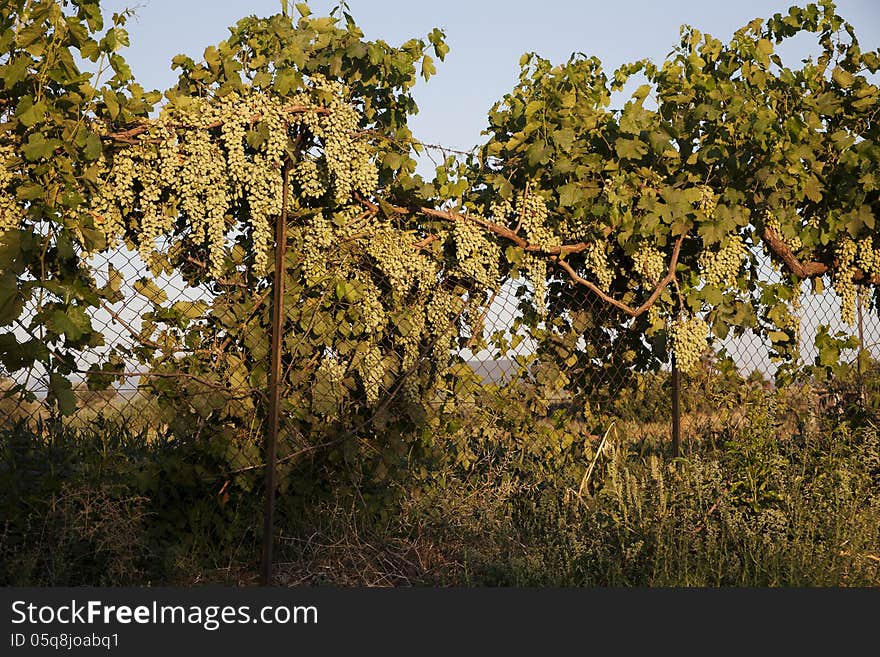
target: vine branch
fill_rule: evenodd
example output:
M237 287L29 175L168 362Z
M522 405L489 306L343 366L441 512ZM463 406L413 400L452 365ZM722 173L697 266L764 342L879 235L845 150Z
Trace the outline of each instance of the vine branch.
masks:
M156 125L156 121L146 121L126 130L117 132L113 132L102 135L102 139L129 144L154 143L158 143L163 140L157 138L147 139L136 139L136 137L148 132L151 126ZM290 114L312 112L319 114L330 114L331 110L327 108L302 105L297 104L285 107L283 111ZM220 120L199 127L203 129L211 129L223 126ZM252 124L257 122L262 118L263 114L256 114L250 117L249 122ZM185 127L179 125L172 126L176 128Z
M675 243L666 276L658 283L649 298L637 308L633 308L615 299L601 290L598 286L578 274L571 265L558 255L550 259L567 272L573 281L586 287L607 303L621 310L632 317L638 317L654 304L662 292L671 282L676 281L675 271L679 258L681 246L686 235L682 234Z
M804 279L817 278L829 272L831 268L825 263L816 261L801 262L794 254L789 246L784 241L779 233L770 227L765 227L761 237L772 253L781 259L790 272L799 278ZM852 280L855 282L880 285L880 275L870 276L862 270L857 268L854 272Z

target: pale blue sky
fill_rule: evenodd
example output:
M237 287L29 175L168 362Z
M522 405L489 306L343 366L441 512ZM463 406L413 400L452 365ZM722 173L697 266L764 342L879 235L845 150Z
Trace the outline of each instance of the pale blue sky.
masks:
M660 62L678 40L680 24L688 24L723 40L752 19L787 11L793 0L744 0L725 2L690 0L649 1L643 0L586 1L546 0L531 3L521 0L446 0L439 2L392 0L349 0L349 9L369 39L381 38L396 45L413 36L423 36L434 27L445 29L451 50L446 62L438 64L438 75L414 90L421 112L411 123L416 136L425 142L465 150L480 142L489 107L513 87L518 75L518 59L523 52L535 51L554 62L565 61L574 50L599 57L609 72L621 64L648 56ZM129 24L132 46L124 52L136 76L146 88L166 89L176 80L169 63L175 54L185 53L198 59L206 46L222 40L228 34L227 27L246 15L268 15L279 12L280 0L104 0L108 12L134 6L138 16ZM840 0L837 11L854 25L863 50L880 48L880 0ZM802 42L782 51L784 59L795 63L808 52ZM337 2L324 0L309 3L316 14L326 15Z

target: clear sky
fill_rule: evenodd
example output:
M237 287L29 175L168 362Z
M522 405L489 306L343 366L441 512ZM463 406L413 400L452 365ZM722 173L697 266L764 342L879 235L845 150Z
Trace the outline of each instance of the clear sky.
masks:
M438 143L451 148L468 149L480 142L489 107L513 87L518 75L518 59L523 52L534 51L557 64L576 51L599 57L609 72L621 64L647 57L661 62L678 40L679 26L685 23L726 41L736 29L757 17L768 17L797 3L790 0L735 0L728 2L705 0L592 0L580 2L572 0L445 0L436 3L417 0L349 0L348 8L369 39L383 39L395 45L439 27L446 32L451 51L444 63L438 64L438 74L427 83L422 80L414 92L421 111L411 124L417 137L427 143ZM199 60L204 48L227 37L227 27L245 15L272 15L280 10L280 0L106 0L102 3L109 12L134 6L137 16L129 25L132 45L125 53L137 78L147 88L166 89L176 80L169 63L174 55L183 52ZM854 25L863 50L880 48L880 0L839 0L838 12ZM795 64L809 51L803 42L782 51L783 59ZM326 15L337 2L328 0L309 2L315 14Z

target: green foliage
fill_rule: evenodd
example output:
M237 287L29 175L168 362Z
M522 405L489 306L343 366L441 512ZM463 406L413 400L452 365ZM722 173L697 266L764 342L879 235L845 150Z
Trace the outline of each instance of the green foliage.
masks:
M272 263L284 278L280 488L295 490L280 511L292 524L308 504L361 508L366 524L405 517L464 548L451 559L481 583L678 584L876 583L876 527L877 364L845 335L820 326L815 364L796 371L800 282L809 277L818 293L825 275L842 300L842 317L851 321L857 284L874 291L873 310L880 309L876 108L880 92L867 76L880 68L878 52L862 52L853 30L826 1L748 24L725 44L688 26L664 63L636 62L607 75L597 59L578 54L557 67L533 53L522 56L520 82L489 113L488 139L473 158L448 158L429 182L414 172L421 146L407 125L417 107L411 91L449 51L440 29L397 46L366 39L343 3L323 18L301 2L267 18L245 17L198 61L181 54L172 61L180 76L154 119L148 117L162 96L139 87L121 56L128 13L118 14L106 30L97 0L7 2L0 10L0 358L4 372L44 371L51 424L3 429L2 455L4 580L130 584L147 570L159 580L174 580L210 546L215 565L256 536L271 329ZM665 421L670 351L703 399L685 399L685 411L703 419L704 445L678 464L662 463L648 435ZM106 345L94 314L124 300L126 272L95 270L91 257L136 250L147 267L131 286L143 308L132 346ZM86 394L109 394L134 366L158 415L149 431L100 420L76 430ZM701 358L706 339L741 335L749 329L764 338L784 384L801 377L802 396L738 374L730 360ZM483 314L504 283L513 283L520 311L507 326L486 336ZM466 348L516 363L511 380L489 384L455 354ZM815 35L819 56L791 69L775 54L776 45L799 35ZM610 109L610 98L637 75L647 80L619 110ZM163 280L185 283L189 300L169 299ZM815 417L831 409L841 424L817 433ZM31 390L4 382L2 395L36 401ZM283 261L271 230L282 222L287 235ZM780 269L773 281L760 275L766 258ZM460 526L444 524L446 509L455 507ZM82 370L85 351L102 355ZM85 374L87 391L71 381Z
M179 272L192 287L208 287L212 302L201 310L168 304L161 289L145 279L135 287L154 307L144 315L144 348L135 355L157 375L146 385L160 400L166 422L243 437L262 425L271 327L269 298L273 277L264 271L268 224L287 219L284 267L283 400L285 451L330 444L351 461L362 438L395 435L422 418L438 381L445 379L454 344L466 320L473 321L488 295L470 281L481 272L466 267L474 252L456 249L456 235L447 229L428 241L425 227L384 198L410 206L421 204L433 189L414 174L417 145L405 123L416 107L410 93L420 59L425 74L428 49L442 59L446 49L440 30L393 48L382 42L368 42L349 16L320 18L304 12L297 21L283 15L241 20L227 40L206 50L204 63L178 56L173 63L182 71L177 86L166 94L169 102L164 125L173 134L170 160L197 157L185 144L198 139L209 145L228 172L229 202L217 213L223 220L209 224L205 231L223 238L206 246L191 239L197 212L182 211L170 234L175 245L155 257L155 266ZM277 178L268 193L278 198L268 211L257 207L256 182L237 187L234 174L267 159L269 168L259 178ZM223 104L266 98L258 102L281 109L271 121L268 108L255 123ZM136 174L145 179L162 158L161 145L143 139ZM187 196L188 179L183 174L179 188L156 191L168 217ZM150 247L152 240L129 230L125 238ZM191 376L181 390L172 375L181 371ZM118 194L122 214L139 209L126 207L128 194ZM191 120L193 109L220 120ZM124 163L131 150L124 144L116 155ZM149 201L142 190L134 192L143 208ZM267 224L260 235L258 220Z
M79 253L104 248L104 243L87 211L87 201L95 189L102 150L101 121L112 119L127 122L146 116L159 94L145 92L134 80L118 49L128 43L124 25L129 14L116 14L106 31L98 0L48 1L5 3L0 11L0 123L0 274L4 281L0 307L0 326L11 326L27 307L36 309L25 329L29 338L23 343L8 332L9 351L4 353L4 364L12 371L39 363L54 374L49 386L62 411L70 412L69 386L61 380L72 371L75 354L85 346L101 344L102 336L90 321L87 310L100 304L101 293ZM77 62L92 62L98 69L94 75L82 70ZM112 109L105 101L112 98Z
M578 54L558 66L533 53L522 56L519 84L489 111L488 138L468 164L464 209L493 219L500 242L509 244L508 228L558 266L534 273L547 281L534 287L532 305L536 312L523 318L547 357L600 375L609 357L639 369L654 369L669 359L667 334L695 314L706 318L710 331L696 339L737 335L750 328L765 338L774 360L789 361L797 356L797 306L801 279L828 275L841 296L843 317L851 324L855 285L880 283L876 218L880 201L874 163L878 154L877 125L873 118L880 91L868 76L880 67L879 52L862 52L853 27L837 14L832 2L822 2L748 23L726 44L689 26L682 28L681 39L664 62L637 61L607 75L598 59ZM524 192L542 197L547 209L543 242L528 234L521 214L500 215L490 209L500 198L512 201ZM792 68L775 51L779 44L798 35L815 36L819 55ZM646 79L621 109L610 109L611 96L638 75ZM779 284L763 280L759 263L769 257L782 272ZM658 277L671 264L679 244L674 286ZM507 250L506 272L521 267L517 253ZM558 354L557 343L577 344L580 338L587 345ZM645 268L647 250L654 254L650 270ZM548 246L567 245L557 257ZM661 290L655 302L649 303L659 283ZM665 264L657 270L657 253ZM590 322L576 317L586 311Z
M45 350L14 346L18 369L37 361L62 378L74 373L76 350L103 344L90 309L120 299L113 282L98 288L86 256L124 243L144 256L154 275L175 273L210 297L211 308L168 306L155 282L145 279L135 287L150 302L136 350L110 349L107 362L138 362L167 376L175 366L194 377L197 398L185 411L203 417L220 409L220 381L236 381L244 398L265 382L266 288L271 226L280 214L281 170L290 172L287 303L315 322L288 346L292 368L313 374L291 384L290 406L304 407L305 387L323 392L310 402L317 416L341 416L363 401L374 408L383 392L404 391L408 406L419 406L446 373L446 345L488 346L477 326L481 306L505 278L530 277L533 286L519 286L522 316L491 345L503 353L517 332L535 339L539 356L568 374L570 393L585 380L584 396L603 389L614 374L656 370L674 349L684 370L696 361L705 326L719 339L751 329L765 337L775 360L791 360L798 353L797 283L828 273L850 317L855 283L873 283L880 275L875 232L876 87L864 76L880 66L877 53L861 51L853 29L828 1L749 23L725 44L688 26L665 62L638 61L607 75L596 58L577 55L558 67L532 53L522 56L520 82L490 111L487 143L465 163L448 159L430 184L414 173L420 146L406 124L417 108L410 90L448 51L441 30L395 47L366 39L345 7L317 18L304 3L267 18L246 17L198 61L182 55L173 59L180 75L157 122L145 119L158 95L141 90L117 51L128 43L122 13L104 33L98 2L47 2L6 7L2 27L5 47L3 217L0 274L9 279L0 302L0 317L8 326L29 308L36 308L27 331ZM800 34L816 35L819 56L791 69L774 53L777 45ZM610 110L610 96L637 75L647 80L620 110ZM458 197L472 217L413 212ZM72 52L113 73L101 86L79 71ZM767 256L783 268L781 282L760 280L758 263ZM179 355L209 341L228 348L228 358L207 351L174 363ZM231 404L248 417L254 399ZM167 250L154 252L159 237Z

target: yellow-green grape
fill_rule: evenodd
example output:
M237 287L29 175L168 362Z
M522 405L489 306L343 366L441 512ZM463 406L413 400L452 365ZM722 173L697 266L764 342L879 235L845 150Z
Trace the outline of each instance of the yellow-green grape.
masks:
M121 152L116 154L98 182L97 193L93 199L90 211L96 228L102 232L109 248L116 248L125 230L124 217L130 214L135 203L134 184L137 172L137 168L130 152ZM106 164L102 158L98 164Z
M453 238L456 248L457 266L464 275L479 283L482 287L494 289L499 279L498 264L500 256L500 247L486 239L484 234L476 225L464 220L456 222L453 231Z
M156 253L156 240L171 230L174 222L174 216L170 213L166 213L161 203L163 184L158 168L143 166L138 169L138 181L141 186L139 205L141 210L141 216L139 230L139 253L144 262L152 267ZM145 155L144 160L154 159Z
M356 271L354 277L358 284L361 295L361 299L358 304L365 327L365 334L380 333L384 330L388 320L382 303L380 290L365 272Z
M365 391L367 401L369 405L374 405L378 400L381 384L384 378L385 372L385 366L381 351L373 342L367 344L366 350L360 363L358 369Z
M514 213L514 209L511 203L507 200L503 200L499 201L493 201L490 205L490 213L493 223L506 224L507 222Z
M304 113L300 119L324 144L324 159L331 181L335 200L341 204L349 203L355 191L367 196L375 192L378 184L378 170L371 156L369 144L365 140L357 138L359 127L359 116L356 110L346 102L347 88L340 83L328 81L320 75L312 75L311 83L316 92L324 98L330 98L325 107L330 110L328 114Z
M837 263L833 276L833 286L836 293L840 296L841 302L841 320L850 325L854 325L855 319L856 288L853 278L855 271L854 265L857 249L856 243L850 237L843 237L838 244L836 251Z
M370 195L378 189L378 170L373 159L367 141L353 141L350 147L349 156L349 164L351 168L352 188L364 195Z
M525 254L520 261L520 268L527 274L527 278L531 284L533 289L533 301L537 314L541 317L546 316L547 268L547 262L545 258L529 254Z
M475 340L481 337L482 329L482 323L484 306L481 299L478 295L471 295L468 299L466 310L466 315L472 339Z
M372 220L372 216L367 212L358 204L350 204L352 205L343 206L335 210L332 215L332 221L339 242L359 239L363 238L365 234L371 234L376 227Z
M314 240L318 246L324 249L330 248L334 243L334 233L333 226L325 218L321 212L315 214L307 226L306 234L308 238Z
M652 284L656 284L663 276L666 272L667 268L663 255L655 246L643 242L633 256L636 271L640 273L646 281Z
M264 94L255 94L251 96L254 115L260 117L259 121L266 129L267 136L265 141L261 146L261 151L268 160L279 164L284 156L288 138L286 118L279 100Z
M319 198L324 195L326 191L318 165L313 159L306 159L293 167L291 171L291 177L298 185L302 196L306 198Z
M661 315L661 308L658 302L655 301L648 309L647 316L649 328L647 330L648 334L652 334L663 327Z
M347 368L345 363L333 356L326 355L322 359L317 370L325 376L327 381L333 385L338 385L343 381Z
M338 410L338 402L343 396L340 390L346 371L346 364L331 355L325 355L319 364L315 373L315 379L312 389L312 397L317 402L324 402L318 404L317 413L329 419L336 419Z
M433 353L434 360L438 365L446 362L456 333L457 318L462 309L462 299L439 288L434 293L425 308L426 316L426 323L434 340Z
M316 242L306 238L303 244L302 259L302 263L306 284L310 286L317 286L331 277L326 265L327 261L325 252L320 248Z
M859 240L857 244L857 253L855 261L857 267L870 277L880 276L880 249L874 247L873 238L869 236Z
M453 319L457 312L457 297L441 289L437 289L433 294L427 304L426 309L426 321L433 334L442 334L449 331Z
M332 225L325 219L323 213L319 212L306 223L303 233L303 268L308 285L318 285L329 278L330 274L326 266L327 262L327 250L334 242L334 234Z
M365 246L367 252L376 262L378 267L391 283L392 294L397 298L408 293L414 284L424 291L435 285L438 268L437 263L421 254L414 254L411 244L414 240L411 235L397 231L388 225L380 225Z
M281 214L281 194L283 190L283 182L277 162L260 153L255 153L249 166L244 193L250 209L249 217L255 249L254 258L254 268L259 273L264 273L268 270L267 250L272 241L272 232L270 221Z
M249 118L243 110L238 94L232 93L220 99L225 110L221 128L221 139L226 153L227 169L230 185L230 196L235 199L240 198L244 191L244 187L249 177L247 156L245 151L246 129L245 121Z
M126 219L137 234L139 251L146 261L153 259L159 236L172 231L175 217L182 216L190 223L189 239L207 243L210 275L221 276L224 265L227 230L238 207L246 207L254 246L254 269L260 276L269 270L268 256L272 243L272 223L280 215L283 202L282 161L286 153L290 125L306 129L319 139L323 150L319 156L309 155L291 168L290 207L300 207L301 200L322 198L329 190L340 207L333 210L334 222L344 214L345 236L353 236L360 210L352 200L355 192L368 196L375 192L379 178L369 142L359 136L359 113L348 101L348 88L316 74L310 78L308 88L288 99L297 104L315 107L315 111L288 114L280 99L265 93L229 94L222 97L194 98L165 106L141 144L115 154L98 184L98 194L90 210L97 227L104 232L112 248L124 233ZM392 277L403 287L413 276L426 286L436 279L436 268L429 267L425 258L403 258L403 249L383 234L378 250ZM319 231L306 258L313 267L306 274L313 279L325 276L319 250L328 246L326 235ZM248 128L256 122L259 130Z
M609 290L613 280L614 274L608 263L606 242L602 240L598 240L591 243L585 254L585 263L588 269L593 272L597 279L601 288L605 290Z
M524 231L529 244L542 247L559 246L561 242L560 237L554 234L546 224L548 213L545 202L542 196L532 193L527 194L523 193L519 196L517 209L518 217L521 227Z
M414 311L408 316L409 322L408 331L400 334L399 342L402 349L401 368L401 373L404 378L401 391L405 400L411 403L417 404L421 401L418 380L419 374L417 366L421 352L420 345L421 337L424 332L426 319L424 310L425 306L425 294L420 294L414 305Z
M9 186L14 178L13 172L9 169L7 164L8 160L15 156L13 145L5 144L0 147L0 233L18 227L23 213L16 202L15 195L9 191Z
M219 146L212 141L209 132L202 130L188 130L182 140L181 147L183 161L179 174L178 192L180 208L190 221L194 238L208 241L209 257L209 271L212 275L219 276L222 269L222 250L225 233L225 216L228 209L224 170L225 158Z
M703 277L707 285L719 287L735 286L737 276L742 266L747 250L740 236L733 233L725 239L717 250L703 250L698 259L698 265L702 271Z
M709 218L713 217L717 206L717 196L710 186L702 185L698 188L701 194L698 204L699 209Z
M706 347L709 329L705 321L697 316L687 316L678 318L671 322L669 329L672 351L675 357L677 367L683 372L690 372L699 361Z

